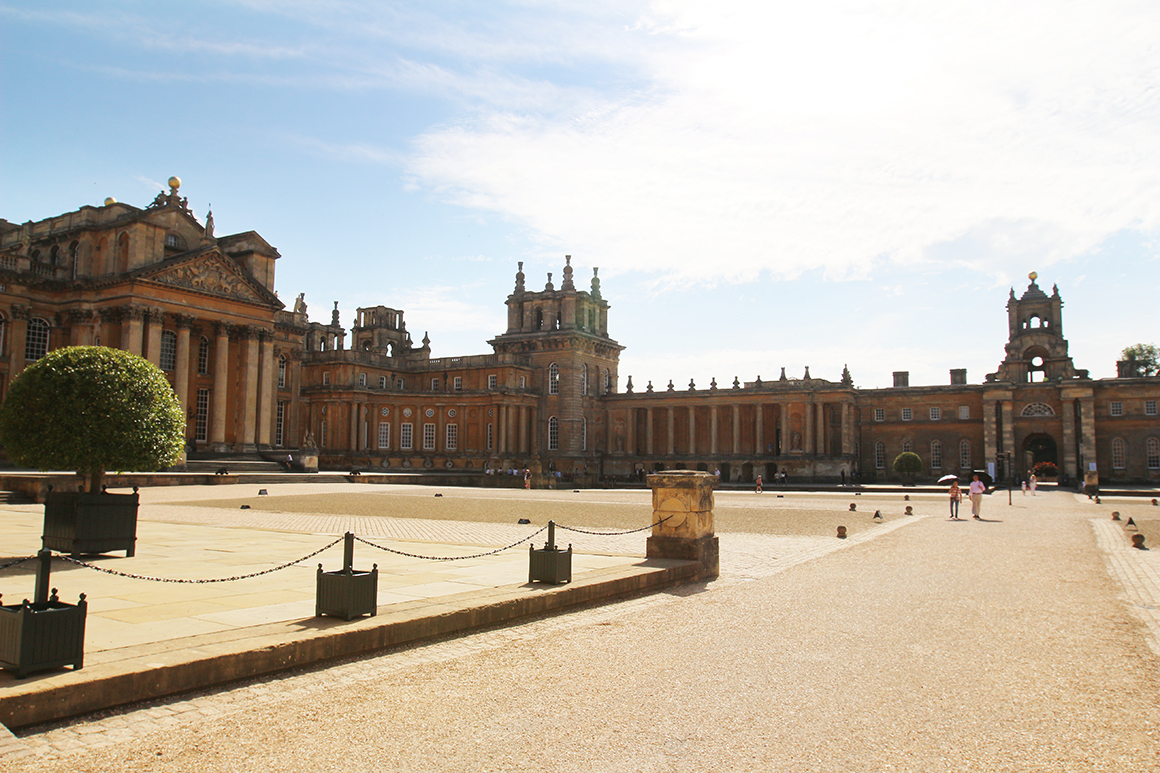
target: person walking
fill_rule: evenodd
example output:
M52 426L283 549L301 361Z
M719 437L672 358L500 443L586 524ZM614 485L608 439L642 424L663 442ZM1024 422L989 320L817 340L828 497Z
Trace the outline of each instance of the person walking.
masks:
M972 518L977 520L981 520L980 513L982 496L986 489L985 485L980 479L979 475L975 474L969 488L969 497L971 502Z
M758 494L762 493L763 489L762 476L758 475L755 482L756 484L755 489Z
M958 515L959 507L962 497L962 492L956 480L951 483L949 494L950 515L952 520L961 520Z
M1037 479L1034 473L1031 473L1029 480L1029 489L1032 495L1036 497Z

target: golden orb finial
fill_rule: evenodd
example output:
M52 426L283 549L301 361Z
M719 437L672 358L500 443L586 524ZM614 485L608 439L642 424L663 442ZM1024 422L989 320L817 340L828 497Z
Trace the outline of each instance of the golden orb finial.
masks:
M1037 272L1033 271L1029 273L1029 279L1033 282L1035 282L1037 278Z
M107 197L104 201L104 206L109 206L116 203L116 199L112 197Z
M176 176L171 176L168 181L168 185L175 191L180 188L182 182L180 178Z

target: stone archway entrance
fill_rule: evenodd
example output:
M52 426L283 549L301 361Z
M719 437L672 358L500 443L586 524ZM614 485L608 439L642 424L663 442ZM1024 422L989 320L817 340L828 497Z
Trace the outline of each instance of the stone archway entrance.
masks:
M1028 436L1023 442L1023 454L1024 464L1020 474L1024 474L1033 468L1035 464L1042 462L1050 462L1059 467L1057 445L1054 438L1045 433L1035 433Z

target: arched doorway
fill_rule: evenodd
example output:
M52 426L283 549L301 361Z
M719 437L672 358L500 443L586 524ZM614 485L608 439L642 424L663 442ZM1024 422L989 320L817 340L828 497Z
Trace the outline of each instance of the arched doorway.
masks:
M1024 461L1023 470L1018 470L1019 474L1024 475L1036 465L1041 462L1049 462L1055 464L1058 468L1058 456L1056 440L1046 433L1035 433L1028 436L1023 442L1023 457Z

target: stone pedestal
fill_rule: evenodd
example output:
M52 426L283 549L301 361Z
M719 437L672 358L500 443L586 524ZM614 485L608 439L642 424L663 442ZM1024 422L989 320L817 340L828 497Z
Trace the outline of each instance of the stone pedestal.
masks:
M647 482L653 493L653 531L647 542L646 557L699 561L702 565L701 578L711 578L719 575L719 551L718 540L714 533L713 506L713 491L719 479L711 473L679 470L649 474Z

